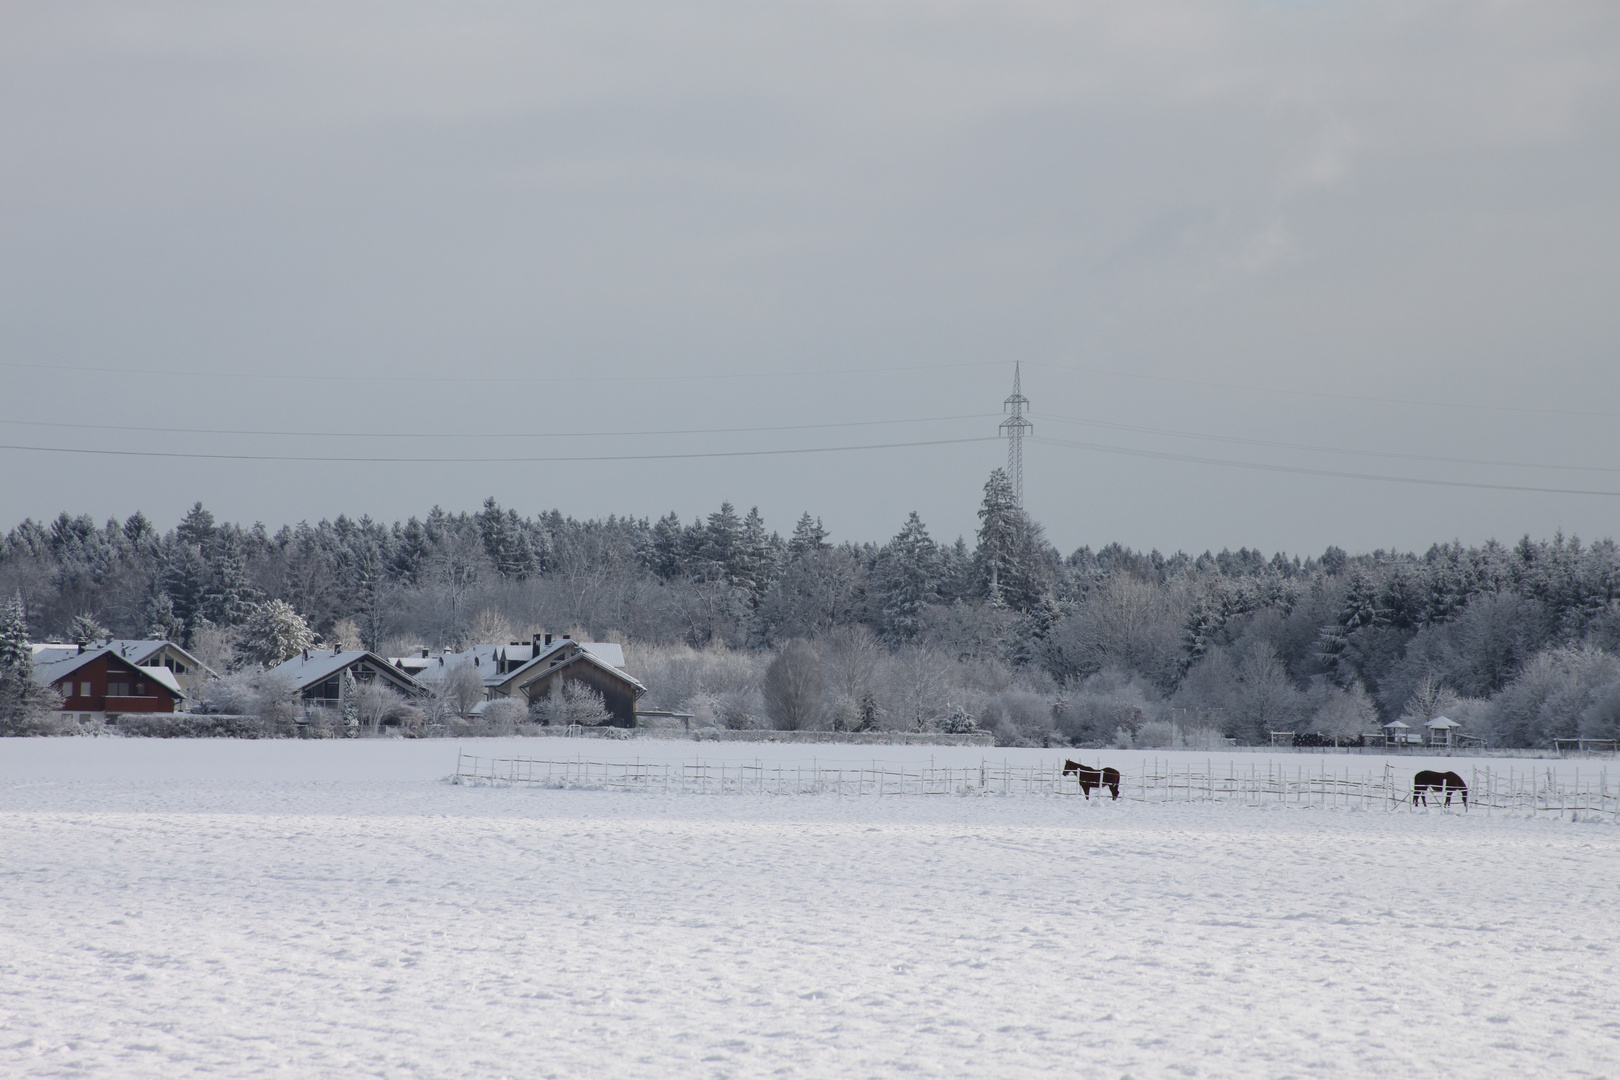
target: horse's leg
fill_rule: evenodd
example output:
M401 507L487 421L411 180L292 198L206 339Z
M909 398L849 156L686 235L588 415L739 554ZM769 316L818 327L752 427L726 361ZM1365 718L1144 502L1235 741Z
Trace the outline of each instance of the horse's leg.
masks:
M1112 795L1112 800L1117 801L1119 797L1119 784L1116 782L1108 785Z

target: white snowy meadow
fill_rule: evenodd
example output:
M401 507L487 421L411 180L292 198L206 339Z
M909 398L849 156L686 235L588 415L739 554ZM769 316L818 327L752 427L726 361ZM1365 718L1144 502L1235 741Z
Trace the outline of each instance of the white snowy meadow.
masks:
M823 1077L894 1076L1608 1076L1620 1061L1616 938L1620 831L1613 823L1475 813L1304 809L1022 797L676 795L447 784L458 750L452 742L0 739L0 1073L8 1076ZM592 754L790 760L856 748L654 744L593 745ZM886 759L978 758L980 748L879 747ZM469 752L536 754L538 740L474 741ZM1064 751L988 750L1034 764ZM1109 759L1129 774L1136 754Z

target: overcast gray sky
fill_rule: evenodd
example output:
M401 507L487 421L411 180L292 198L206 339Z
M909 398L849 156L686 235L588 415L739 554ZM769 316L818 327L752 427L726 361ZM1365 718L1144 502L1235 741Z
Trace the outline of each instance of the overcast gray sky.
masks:
M1026 445L1027 505L1062 550L1116 540L1143 548L1425 548L1432 540L1614 534L1620 495L1620 480L1620 5L1584 3L789 3L148 3L0 5L0 435L0 527L64 510L104 517L142 509L166 528L194 500L243 522L475 509L488 494L524 512L695 516L729 499L783 531L807 508L842 538L885 540L915 508L941 539L971 532L984 478L1006 453L992 438L1018 360L1039 440ZM923 442L937 445L763 456L758 451ZM307 461L131 456L128 452L347 459ZM1364 475L1483 485L1401 484Z

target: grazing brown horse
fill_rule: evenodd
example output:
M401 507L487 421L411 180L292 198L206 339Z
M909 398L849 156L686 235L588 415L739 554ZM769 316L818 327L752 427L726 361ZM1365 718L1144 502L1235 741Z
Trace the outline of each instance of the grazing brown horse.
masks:
M1112 767L1094 769L1068 759L1065 759L1062 775L1075 774L1083 794L1088 800L1091 790L1101 787L1107 787L1116 801L1119 797L1120 772Z
M1416 773L1414 777L1413 805L1421 804L1427 807L1427 796L1432 793L1438 799L1440 795L1444 794L1444 805L1450 806L1453 792L1459 793L1465 809L1467 805L1468 795L1467 787L1462 777L1454 772L1443 772L1424 770Z

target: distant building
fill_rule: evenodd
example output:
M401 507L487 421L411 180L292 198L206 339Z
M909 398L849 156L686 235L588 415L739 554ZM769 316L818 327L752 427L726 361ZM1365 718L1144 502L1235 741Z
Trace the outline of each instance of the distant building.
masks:
M537 633L530 642L513 642L503 645L479 644L457 653L434 653L423 649L420 655L392 659L396 668L432 688L458 667L470 663L480 674L484 683L486 701L511 697L529 704L548 694L557 680L581 682L600 693L615 726L636 727L636 702L648 689L622 669L625 662L622 647L615 643L573 641L572 637Z
M174 713L186 695L174 672L161 664L141 666L114 649L103 648L80 651L73 645L68 655L58 656L51 652L35 652L34 675L35 680L54 689L63 697L62 719L85 722L108 719L126 713Z
M341 707L345 672L352 674L357 684L378 681L409 697L419 696L427 691L423 684L379 655L365 650L336 650L312 649L306 650L272 669L272 673L289 677L305 704Z
M177 682L189 695L208 679L218 677L216 673L195 656L175 643L160 639L108 639L89 643L82 647L74 644L44 643L31 645L35 664L51 663L87 652L112 651L142 668L161 666L173 673Z

